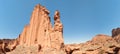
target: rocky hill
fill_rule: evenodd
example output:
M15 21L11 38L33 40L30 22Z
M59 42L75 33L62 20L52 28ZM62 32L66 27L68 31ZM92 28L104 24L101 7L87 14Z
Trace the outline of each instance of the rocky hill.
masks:
M36 5L32 13L31 20L30 18L30 23L25 26L22 32L18 37L19 38L13 39L4 39L0 40L0 54L120 54L120 28L114 29L112 31L112 36L104 35L105 34L100 34L96 35L93 39L86 42L87 43L73 44L64 44L63 33L63 25L60 21L60 13L59 11L55 11L54 18L54 25L52 26L51 22L51 18L49 17L49 13L50 13L45 7L40 5L39 3L38 5Z
M117 39L116 39L117 35L115 38L111 38L113 37L106 35L101 34L97 35L91 40L85 43L77 44L71 44L65 45L65 49L67 53L68 54L120 54L120 42L116 42L118 41L118 39L120 39L120 38Z

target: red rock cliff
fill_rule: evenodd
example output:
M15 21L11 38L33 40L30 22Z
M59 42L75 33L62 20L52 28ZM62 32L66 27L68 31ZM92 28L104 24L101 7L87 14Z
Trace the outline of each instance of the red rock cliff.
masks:
M20 35L18 39L19 43L19 45L25 45L30 46L36 44L40 45L42 48L47 48L45 47L49 48L48 47L52 48L51 47L56 49L60 49L63 45L64 44L63 37L63 26L61 22L60 21L60 14L57 10L55 13L54 18L54 27L52 27L52 26L49 15L49 11L44 7L38 4L39 5L36 5L33 11L31 18L30 23L24 27L23 31Z

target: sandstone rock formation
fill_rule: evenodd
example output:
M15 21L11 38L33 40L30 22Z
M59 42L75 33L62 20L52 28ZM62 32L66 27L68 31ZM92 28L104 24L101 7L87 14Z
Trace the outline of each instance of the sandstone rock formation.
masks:
M55 13L54 18L55 23L54 21L54 27L52 27L52 26L49 15L49 11L44 7L39 4L37 5L35 6L37 7L35 7L31 17L30 24L26 25L22 33L21 32L19 39L18 37L19 41L20 46L21 45L26 44L24 45L30 46L36 44L40 45L42 48L46 48L50 47L51 49L51 47L56 49L60 49L64 43L63 38L63 26L61 22L60 21L60 14L57 10Z
M59 11L56 11L54 17L54 26L52 27L51 21L49 15L49 11L44 7L39 4L37 5L36 5L34 9L31 17L30 22L29 24L25 26L22 32L17 39L18 43L19 43L18 46L19 44L18 49L20 45L21 46L27 46L31 48L31 47L36 46L38 50L37 52L40 54L42 54L46 53L46 49L48 51L47 49L54 49L55 53L56 52L60 50L61 52L61 48L62 50L64 46L63 33L63 26L61 22L60 21L60 15ZM33 50L29 50L26 54L31 54L29 53ZM24 49L27 49L27 47L24 47Z
M0 40L0 54L120 54L120 28L114 29L112 31L112 36L105 35L103 34L99 34L94 37L93 38L92 40L85 42L87 43L73 44L68 44L64 45L63 34L63 26L61 22L60 21L60 15L59 11L56 11L54 17L54 26L52 26L51 21L49 15L49 11L44 7L39 4L37 5L36 5L32 13L31 20L30 18L30 23L25 26L22 32L19 36L19 37L13 40Z
M2 54L6 52L10 52L10 51L14 50L17 44L18 43L14 40L16 39L0 39L0 54Z
M115 28L117 29L113 29L112 32L112 37L114 37L120 34L120 28Z
M112 36L105 35L103 34L99 34L94 37L93 38L92 40L85 42L87 43L75 44L71 44L65 45L65 50L67 54L120 54L120 28L116 28L118 29L113 29L112 32Z
M77 44L73 44L65 45L65 50L67 53L68 54L120 54L119 50L120 52L120 43L116 42L117 41L112 38L112 37L101 34L96 36L93 38L93 39L85 43Z
M93 42L105 42L112 39L112 37L107 35L101 34L99 34L94 37L92 39Z
M117 29L113 29L112 32L112 36L116 41L120 43L120 28L115 28Z

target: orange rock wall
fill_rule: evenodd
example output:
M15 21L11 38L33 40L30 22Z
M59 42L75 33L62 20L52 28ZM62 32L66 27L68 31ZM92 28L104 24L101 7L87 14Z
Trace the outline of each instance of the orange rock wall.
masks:
M49 15L49 11L44 7L40 5L36 5L36 6L33 11L31 18L30 23L24 27L23 31L20 35L18 39L19 39L19 44L21 45L25 45L30 46L36 44L41 45L41 47L46 48L51 47L56 49L60 49L64 43L63 38L63 26L61 22L60 21L60 14L57 10L55 13L54 18L54 24L53 28L52 26Z

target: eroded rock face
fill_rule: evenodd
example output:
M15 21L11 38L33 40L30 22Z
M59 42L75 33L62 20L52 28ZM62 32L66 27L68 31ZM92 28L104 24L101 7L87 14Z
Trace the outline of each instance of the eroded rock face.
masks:
M20 35L19 38L16 39L19 41L19 45L24 45L29 46L36 45L40 45L42 49L45 48L53 48L59 50L64 47L63 34L63 26L61 22L60 21L60 15L59 11L56 11L54 17L54 24L53 28L52 26L49 15L49 11L44 7L39 4L37 5L36 5L32 14L31 19L29 24L24 27L23 31Z
M91 40L85 43L77 44L71 44L65 45L65 50L67 53L68 54L120 54L119 49L120 51L120 43L116 42L117 41L113 39L115 38L111 38L113 37L106 35L100 34L98 35L97 35Z
M64 45L63 34L63 26L61 22L60 21L60 15L59 11L56 11L54 17L54 26L52 26L51 21L49 15L49 11L44 7L38 4L39 5L36 5L34 9L31 17L30 22L29 24L25 26L22 32L19 36L18 38L13 41L0 41L0 54L4 53L9 54L120 54L120 28L114 29L113 29L112 33L112 37L107 35L102 34L96 35L92 40L85 42L87 43L73 44L68 44Z
M0 39L0 54L5 54L3 53L9 52L15 49L16 45L17 45L17 41L14 39Z
M115 28L117 29L113 29L112 32L112 37L114 37L120 34L120 28Z
M116 35L118 36L114 37L114 41L115 39L119 44L120 42L120 35Z
M18 45L15 47L17 47L14 51L7 53L10 54L19 54L16 52L21 51L22 54L42 54L49 53L53 54L54 52L58 54L59 53L63 53L61 54L65 53L64 48L63 50L64 46L63 33L63 26L61 22L60 21L60 15L59 11L56 11L54 17L54 26L52 27L51 21L49 15L49 11L44 7L39 4L37 5L36 5L32 13L31 20L30 18L30 23L25 26L22 32L16 40L18 41ZM34 47L33 49L30 47ZM50 49L52 51L49 51ZM48 48L49 50L47 50Z
M112 32L112 36L114 39L115 40L119 43L120 43L120 28L115 28L117 29L113 29Z

